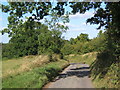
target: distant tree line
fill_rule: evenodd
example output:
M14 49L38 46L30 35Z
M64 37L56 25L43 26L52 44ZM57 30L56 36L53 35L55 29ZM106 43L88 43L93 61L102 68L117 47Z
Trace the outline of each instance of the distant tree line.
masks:
M105 49L105 45L106 41L105 32L103 34L102 31L101 31L97 34L99 35L95 38L91 39L88 38L88 34L84 34L82 33L78 36L76 36L78 37L74 39L72 38L71 37L70 41L66 41L62 49L61 50L64 55L75 54L83 54L96 51L97 52L103 51Z
M82 33L76 38L72 38L69 40L65 40L58 34L54 35L55 33L53 35L52 31L48 30L48 27L45 25L37 22L31 21L31 22L26 21L24 24L20 24L16 30L16 31L10 40L9 43L5 44L2 45L2 54L3 58L15 58L24 56L29 55L47 54L52 54L54 53L63 55L76 54L82 54L95 51L99 52L100 51L104 50L105 46L106 39L105 37L105 33L102 33L102 31L100 31L97 37L92 39L90 39L88 38L88 34L84 34ZM18 33L19 31L19 35Z

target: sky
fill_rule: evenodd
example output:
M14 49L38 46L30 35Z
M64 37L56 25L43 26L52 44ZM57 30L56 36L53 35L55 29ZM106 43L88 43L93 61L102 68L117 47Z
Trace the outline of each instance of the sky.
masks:
M69 28L66 32L67 33L63 33L62 35L66 40L70 40L70 38L75 38L81 34L81 33L85 33L88 34L90 39L91 39L97 36L97 35L99 31L100 30L95 29L99 26L97 25L92 25L88 24L90 23L86 24L86 20L94 15L94 11L92 8L91 10L86 12L85 14L81 14L77 13L74 15L69 15L70 22L66 24ZM1 30L7 27L8 22L7 17L10 15L7 13L2 13L1 9L0 11L0 30ZM10 39L7 34L3 34L5 35L2 35L2 39L0 39L0 42L4 43L8 43ZM70 11L71 10L70 8L66 8L66 11ZM1 2L4 3L5 5L8 3ZM100 29L102 30L105 28Z

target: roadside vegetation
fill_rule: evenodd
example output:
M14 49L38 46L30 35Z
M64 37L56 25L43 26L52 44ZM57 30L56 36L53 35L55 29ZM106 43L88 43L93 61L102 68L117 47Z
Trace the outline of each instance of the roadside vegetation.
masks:
M56 56L56 59L55 57L54 59L55 55L53 55L53 61L50 61L50 58L46 55L42 56L42 55L39 56L27 56L19 59L19 61L17 62L14 60L9 60L3 61L3 70L2 68L3 74L3 78L2 87L5 88L42 88L42 86L43 86L47 83L54 79L68 64L68 62L64 60L58 58L60 57ZM9 66L10 68L7 67Z
M98 53L96 52L91 52L89 53L84 54L80 55L79 54L75 55L77 54L73 55L75 54L71 55L67 55L65 58L70 61L68 62L71 63L84 63L90 65L95 61Z
M104 8L102 7L103 3L99 2L59 2L53 7L51 2L8 2L8 5L1 5L2 11L4 13L9 13L8 20L8 27L1 31L2 35L3 34L7 33L11 39L10 39L9 43L2 43L2 58L3 66L2 64L3 70L2 69L3 77L3 88L15 88L42 87L46 83L54 78L58 73L60 71L69 63L84 63L84 62L89 64L91 68L91 75L93 82L97 88L119 88L120 80L120 50L120 26L119 22L120 18L120 12L118 12L120 8L120 3L110 2L104 2ZM66 40L62 37L62 33L69 29L65 24L69 22L69 13L75 14L79 12L83 14L90 9L95 9L95 14L91 18L87 19L87 23L93 24L97 24L100 26L96 29L100 30L97 36L90 40L88 34L82 33L76 38L71 38L70 40ZM72 11L65 12L65 7L71 7ZM100 29L104 26L105 27L104 32ZM49 15L50 19L47 19L44 17ZM41 23L40 20L44 20L44 23ZM30 17L26 16L26 15L30 14Z
M120 66L119 68L118 63L116 64L111 62L110 64L109 61L110 60L114 59L109 55L106 52L106 57L105 54L102 54L103 56L99 56L101 55L101 53L96 52L92 52L90 53L89 53L81 55L69 55L65 57L69 60L70 63L84 63L90 65L91 71L91 75L90 75L94 86L96 87L94 88L119 88L119 82L120 84L119 77L119 76L120 71L119 73ZM103 60L100 62L98 61ZM105 59L106 61L106 62L104 61Z
M36 56L32 55L34 56L30 55L32 56L27 56L16 59L10 59L3 61L2 62L2 76L3 78L9 76L11 76L15 74L20 74L22 72L29 71L34 68L37 67L41 66L41 65L49 63L49 57L46 55L42 55Z

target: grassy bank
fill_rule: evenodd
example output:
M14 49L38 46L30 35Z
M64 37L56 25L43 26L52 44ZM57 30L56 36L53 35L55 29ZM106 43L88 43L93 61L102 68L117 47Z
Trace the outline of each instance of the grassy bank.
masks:
M10 76L16 75L21 73L24 72L29 71L34 68L37 67L38 67L49 62L49 57L46 55L33 56L31 55L32 56L27 56L16 59L3 60L2 63L2 77L4 78Z
M92 63L96 60L97 52L92 52L90 53L89 53L81 55L76 55L72 54L65 57L65 58L69 60L70 63L85 63L91 65L91 63Z
M71 63L84 63L84 62L90 65L91 69L91 76L93 83L96 88L120 88L119 83L120 85L120 76L119 78L120 72L120 66L119 68L120 64L119 61L117 62L114 61L114 56L113 58L110 54L106 53L102 53L92 52L90 53L89 53L82 55L74 55L74 54L66 56L66 57L69 61Z
M17 60L13 65L12 63L16 60L7 60L4 62L3 60L3 78L2 87L5 88L42 88L43 85L50 81L55 77L57 76L60 71L62 71L62 69L68 65L68 62L64 60L58 59L56 60L58 61L50 62L49 63L49 59L47 55L46 57L44 54L44 56L30 56L22 58L19 60ZM6 74L8 70L14 71L14 74L13 72L6 75L5 72ZM27 67L25 68L20 68L23 67L24 64ZM9 66L9 64L12 64L12 66ZM39 57L39 59L37 58Z

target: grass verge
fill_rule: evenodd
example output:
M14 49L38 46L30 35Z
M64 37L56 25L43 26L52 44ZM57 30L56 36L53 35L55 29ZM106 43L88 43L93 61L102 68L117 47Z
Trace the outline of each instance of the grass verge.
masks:
M48 63L49 64L44 65L41 67L34 68L33 70L26 72L24 72L20 74L8 77L3 79L3 83L2 84L3 88L42 88L43 85L50 81L57 76L60 71L62 71L63 68L67 66L65 65L68 65L68 62L63 60L60 60L60 61Z
M90 65L90 64L96 60L97 52L92 52L90 53L89 53L81 55L69 55L65 57L65 58L69 60L69 63L85 63Z

